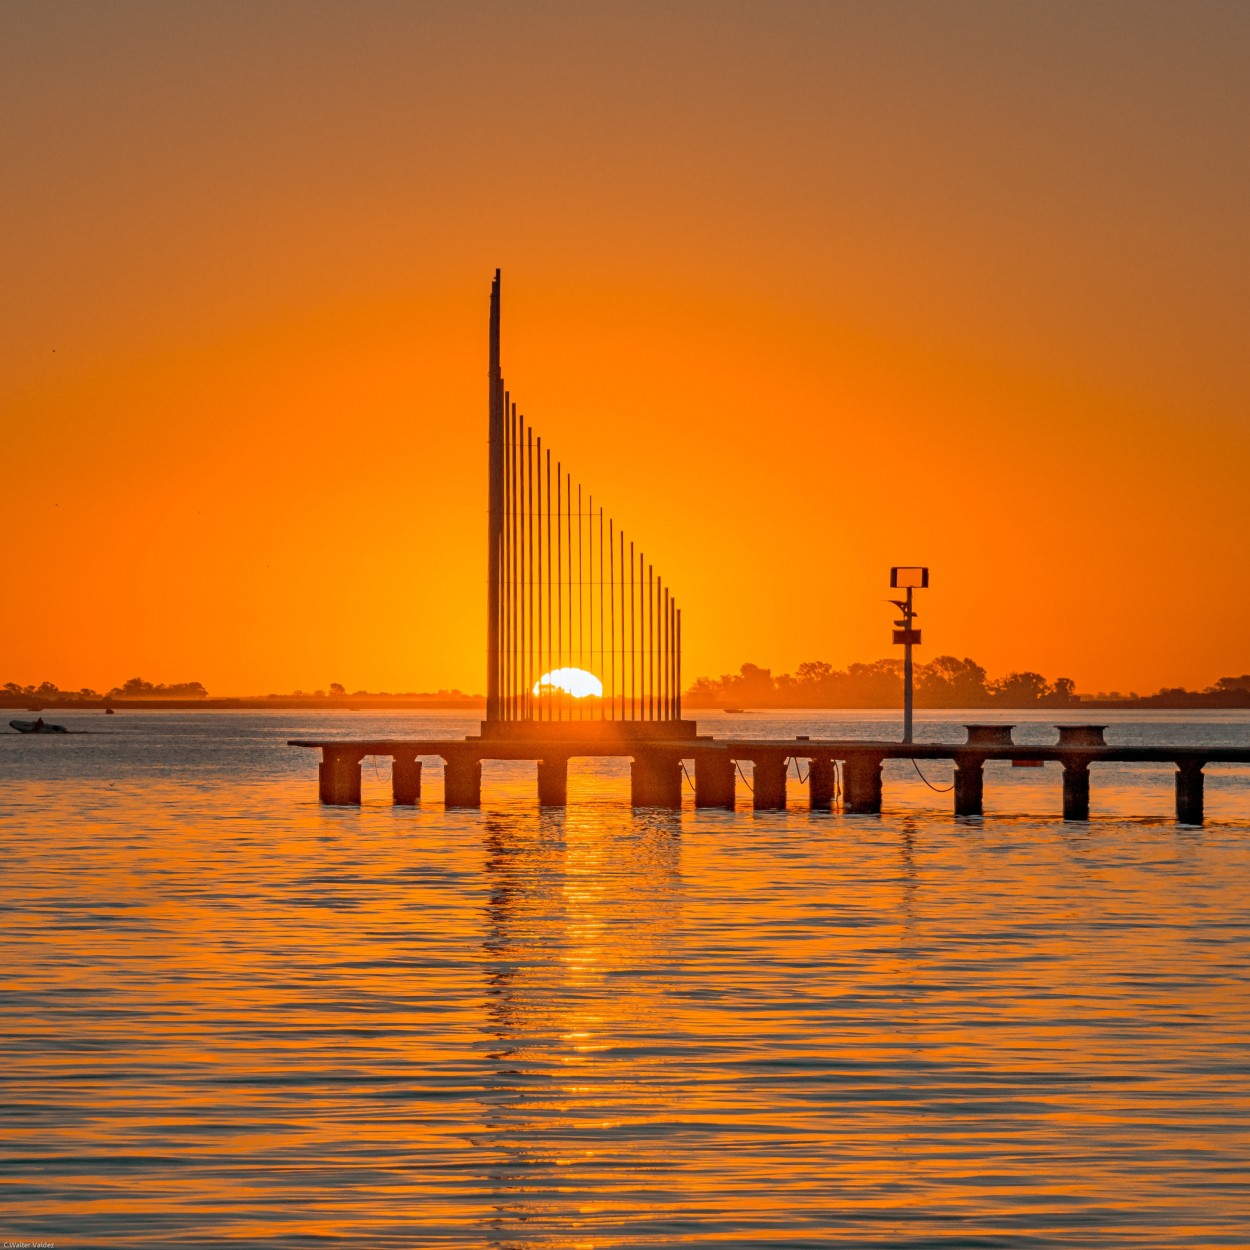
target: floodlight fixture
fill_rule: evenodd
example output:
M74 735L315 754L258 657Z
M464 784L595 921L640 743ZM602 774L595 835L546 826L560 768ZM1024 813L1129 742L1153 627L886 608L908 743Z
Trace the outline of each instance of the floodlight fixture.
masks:
M929 582L929 568L924 566L893 566L891 570L891 588L928 588Z

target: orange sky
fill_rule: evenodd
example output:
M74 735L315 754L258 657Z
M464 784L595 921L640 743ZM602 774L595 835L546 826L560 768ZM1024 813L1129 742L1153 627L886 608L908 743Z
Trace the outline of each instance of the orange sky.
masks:
M151 681L202 680L215 694L300 688L483 689L486 317L491 271L504 268L504 374L527 414L672 583L684 609L687 678L753 661L781 671L818 657L839 665L889 654L888 566L928 562L920 659L946 652L1075 678L1081 690L1196 685L1250 669L1247 540L1250 82L1244 72L1250 8L1234 3L604 3L68 3L10 0L0 12L3 193L5 609L0 615L0 679L104 687L139 673Z

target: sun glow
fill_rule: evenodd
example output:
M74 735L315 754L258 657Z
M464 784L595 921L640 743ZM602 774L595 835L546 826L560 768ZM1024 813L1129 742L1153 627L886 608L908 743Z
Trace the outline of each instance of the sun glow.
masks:
M575 698L594 697L603 697L603 683L591 673L583 669L566 667L557 669L545 674L534 684L533 695L566 694Z

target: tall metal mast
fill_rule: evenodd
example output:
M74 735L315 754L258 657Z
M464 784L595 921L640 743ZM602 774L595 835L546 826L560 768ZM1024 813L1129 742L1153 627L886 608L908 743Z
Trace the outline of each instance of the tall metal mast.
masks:
M501 608L501 557L504 522L504 399L500 357L500 270L496 269L491 291L489 344L489 433L488 582L487 680L487 720L500 720L500 630Z

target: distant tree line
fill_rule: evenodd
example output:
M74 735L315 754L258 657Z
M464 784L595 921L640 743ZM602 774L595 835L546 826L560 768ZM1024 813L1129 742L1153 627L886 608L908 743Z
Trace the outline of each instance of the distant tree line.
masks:
M136 677L102 693L86 686L77 690L62 690L53 682L45 681L36 685L22 685L12 682L5 683L2 688L4 694L13 698L49 702L93 701L119 699L201 699L209 697L206 688L198 681L167 684L155 684Z
M1156 695L1078 694L1072 679L1060 676L1052 681L1032 670L1014 671L993 680L973 659L944 655L914 668L916 706L930 708L1004 707L1015 708L1110 704L1171 707L1250 707L1250 674L1222 678L1200 692L1178 687L1161 689ZM825 661L804 662L795 673L772 674L771 670L747 662L737 673L697 679L683 696L689 708L732 707L757 708L781 707L872 708L896 706L902 702L903 662L898 659L883 659L836 669Z
M272 700L295 700L318 699L343 700L361 699L374 700L383 699L461 701L480 701L480 696L466 694L458 689L441 689L436 692L374 692L362 689L350 693L342 683L332 682L327 689L319 689L309 692L297 689L289 694L270 693L266 697Z

